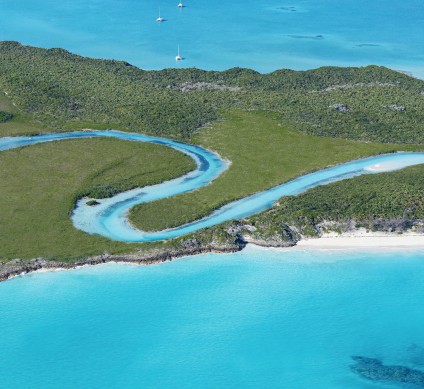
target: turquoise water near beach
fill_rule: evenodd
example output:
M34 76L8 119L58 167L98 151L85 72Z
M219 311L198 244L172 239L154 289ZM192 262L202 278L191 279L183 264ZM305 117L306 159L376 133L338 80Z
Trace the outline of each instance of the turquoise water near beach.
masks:
M182 9L177 8L178 0L89 0L0 0L0 8L3 16L0 31L0 40L16 40L26 44L47 47L62 47L80 55L123 60L146 69L159 69L176 66L175 57L179 43L185 60L179 66L221 70L236 66L252 68L262 72L268 72L280 68L307 69L328 65L350 66L376 64L410 72L424 79L424 5L422 0L348 1L324 0L319 1L307 0L292 1L270 0L239 0L212 2L205 0L185 0L186 7ZM156 22L159 7L166 22L160 24Z
M296 251L266 250L249 246L244 252L223 255L209 254L146 267L111 264L68 271L29 274L0 284L0 387L9 388L270 388L392 388L401 386L390 382L378 383L365 380L350 371L354 355L381 359L386 365L400 365L424 371L424 251L418 251ZM266 72L281 68L308 69L326 65L351 66L377 64L412 73L424 79L424 8L422 0L372 2L366 1L305 0L292 2L239 0L214 3L206 0L187 0L185 9L177 9L178 1L98 0L1 0L0 40L12 40L43 47L63 47L79 55L124 60L146 69L160 69L174 66L221 70L236 66L247 67ZM174 60L179 43L184 60L177 64ZM166 23L155 23L159 7Z
M424 369L424 306L424 252L380 251L283 251L248 247L244 252L224 255L203 255L151 266L143 266L111 264L61 272L33 273L0 284L0 386L6 388L221 388L385 388L398 387L364 380L350 370L352 354L381 359L387 364L401 365L416 369Z

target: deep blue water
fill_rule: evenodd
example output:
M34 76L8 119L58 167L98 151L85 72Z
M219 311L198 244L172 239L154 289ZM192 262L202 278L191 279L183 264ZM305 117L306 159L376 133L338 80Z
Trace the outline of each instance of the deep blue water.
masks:
M0 386L6 388L222 388L383 388L399 387L368 382L350 371L352 354L380 358L386 363L424 370L424 252L294 251L267 250L249 247L242 253L222 255L202 255L172 262L144 267L110 264L63 272L36 273L14 279L0 284Z
M318 1L310 0L285 1L275 0L239 0L212 2L207 0L185 0L187 7L181 10L177 8L178 0L89 0L0 0L0 9L3 16L0 25L0 40L17 40L27 44L45 47L62 47L81 55L124 60L146 69L158 69L177 66L174 59L179 43L185 60L179 66L213 69L225 69L236 66L248 67L267 72L280 68L307 69L327 65L353 66L357 65L378 64L411 72L424 79L424 6L422 0L353 1L325 0ZM161 15L168 20L161 24L155 22L160 5Z

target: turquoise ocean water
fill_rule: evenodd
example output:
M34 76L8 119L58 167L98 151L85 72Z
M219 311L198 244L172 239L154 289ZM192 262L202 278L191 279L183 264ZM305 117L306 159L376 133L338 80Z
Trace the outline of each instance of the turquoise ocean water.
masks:
M344 66L378 64L410 72L424 79L424 4L422 0L389 0L381 1L353 0L344 1L332 0L315 1L311 0L290 1L270 0L239 0L212 2L208 0L185 0L186 8L178 9L178 0L60 0L0 0L2 19L0 26L0 40L16 40L28 44L46 47L62 47L81 55L124 60L146 69L158 69L176 66L175 59L178 43L186 60L177 66L197 67L207 69L225 69L236 66L252 68L262 72L268 72L280 68L308 69L326 65L340 65ZM159 7L166 22L160 24L156 22Z
M203 255L149 267L111 264L65 272L37 273L0 283L0 388L285 388L393 388L397 385L366 381L351 371L352 355L379 358L387 365L400 365L424 371L424 251L361 252L357 251L276 251L249 247L241 253L224 255ZM178 43L185 59L179 66L221 70L236 66L249 67L265 73L280 68L307 69L325 65L355 65L378 64L406 71L424 79L424 6L422 0L350 1L343 2L332 0L291 2L239 0L215 3L204 0L187 0L185 9L177 9L177 1L1 0L0 40L12 40L43 47L62 47L80 55L125 60L146 70L177 66L174 59ZM155 22L159 7L167 21L159 25Z
M424 252L286 251L270 250L248 247L244 252L224 255L203 255L147 267L111 264L63 272L34 273L0 284L0 375L2 388L337 388L386 388L399 387L364 380L350 370L352 354L381 359L385 364L406 366L415 369L424 369Z

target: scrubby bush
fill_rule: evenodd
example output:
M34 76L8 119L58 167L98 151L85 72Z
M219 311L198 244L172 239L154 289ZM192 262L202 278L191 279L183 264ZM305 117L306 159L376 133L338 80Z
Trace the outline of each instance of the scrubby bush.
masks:
M0 123L3 122L5 122L12 119L13 115L9 113L1 111L0 112Z
M137 131L169 137L187 139L200 127L219 118L222 109L259 109L279 112L282 120L293 128L314 135L348 138L357 140L399 143L424 143L424 82L383 67L344 68L328 67L307 71L280 70L269 74L261 74L253 70L236 68L221 72L192 69L167 69L159 71L143 71L124 62L84 58L60 49L48 50L23 46L15 42L0 42L0 86L8 90L9 95L18 106L34 115L34 119L54 128L61 129L73 123L95 123L99 126L113 126L125 130ZM336 103L350 108L345 112L332 108ZM401 111L387 108L393 106L406 108Z

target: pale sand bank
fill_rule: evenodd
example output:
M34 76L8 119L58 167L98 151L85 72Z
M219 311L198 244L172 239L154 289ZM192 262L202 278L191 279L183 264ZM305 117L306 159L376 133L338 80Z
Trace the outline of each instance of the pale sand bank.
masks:
M424 249L424 233L419 233L409 232L401 234L393 233L371 232L366 232L366 230L359 230L354 232L341 234L334 233L324 234L321 238L311 239L305 239L298 242L294 249L353 249L376 248L420 249Z

